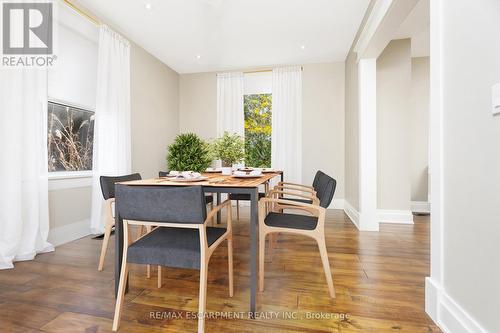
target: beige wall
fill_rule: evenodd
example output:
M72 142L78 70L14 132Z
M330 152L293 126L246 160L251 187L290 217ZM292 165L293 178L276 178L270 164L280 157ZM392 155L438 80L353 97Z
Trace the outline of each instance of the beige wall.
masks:
M144 178L157 177L158 171L166 169L166 157L167 147L179 132L179 75L174 71L137 45L133 45L131 49L131 107L132 171L141 173Z
M411 129L410 133L411 137L411 160L411 200L428 202L428 184L429 134L429 99L430 95L429 76L429 57L412 58L410 109L411 113Z
M208 73L184 74L180 75L179 96L179 121L181 133L193 132L205 139L211 139L216 137L217 127L217 84L216 73L210 72Z
M444 291L488 332L500 332L499 310L500 306L500 241L500 116L492 116L492 86L500 81L500 0L482 0L480 4L467 0L443 0L442 29L442 72L431 75L441 75L443 86L443 140L444 144L443 177L443 245Z
M410 39L391 41L377 60L377 190L378 208L388 210L410 210L411 181L410 174L410 126L411 110L409 102L411 82L411 43Z
M343 199L344 194L344 63L324 63L303 65L303 182L311 184L316 170L321 169L338 180L338 186L335 197ZM179 100L180 132L193 132L208 140L216 136L217 88L216 73L184 74L180 76L180 96Z
M357 211L359 211L359 128L358 89L358 65L356 59L356 53L350 52L346 60L345 77L345 201L353 207Z
M49 191L49 221L50 229L60 227L74 223L84 221L90 219L91 199L91 186L83 187L76 188L55 190Z
M166 164L166 147L171 142L179 130L178 107L178 74L138 46L132 43L131 48L131 119L132 125L131 129L132 145L132 168L134 172L139 172L145 177L154 177L160 169L164 169ZM91 187L83 187L49 191L49 203L50 225L51 229L90 219L91 199Z
M359 113L358 102L359 98L358 89L358 70L357 55L353 50L366 23L377 0L370 0L369 4L362 22L354 39L350 50L346 58L345 65L345 201L357 211L359 211L359 119Z
M344 103L345 67L344 63L327 63L325 64L308 64L303 66L303 113L302 117L303 121L302 129L303 147L302 181L306 184L312 183L316 170L321 170L338 180L335 198L344 198L345 135Z

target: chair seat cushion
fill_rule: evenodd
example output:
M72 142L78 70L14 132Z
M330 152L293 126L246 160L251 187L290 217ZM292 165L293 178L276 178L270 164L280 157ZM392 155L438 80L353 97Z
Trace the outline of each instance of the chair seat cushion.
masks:
M250 199L250 194L242 193L231 193L229 196L230 200L236 200L249 201ZM265 197L265 193L259 192L258 196L260 200L260 198Z
M318 221L317 217L304 215L284 213L278 213L270 212L266 217L264 222L267 226L305 230L315 230Z
M205 195L205 203L208 204L213 202L213 196L211 195Z
M154 230L131 245L128 249L127 261L131 263L159 265L163 266L196 269L200 269L200 242L198 229L165 227L159 227ZM208 246L212 245L218 239L226 232L225 228L206 227Z

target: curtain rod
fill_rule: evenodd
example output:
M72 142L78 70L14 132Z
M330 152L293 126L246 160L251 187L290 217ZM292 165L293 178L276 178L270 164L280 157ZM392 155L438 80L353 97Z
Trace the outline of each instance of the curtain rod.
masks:
M66 4L73 9L79 14L90 21L94 24L98 26L101 25L101 22L89 14L87 13L69 0L63 0L65 4Z

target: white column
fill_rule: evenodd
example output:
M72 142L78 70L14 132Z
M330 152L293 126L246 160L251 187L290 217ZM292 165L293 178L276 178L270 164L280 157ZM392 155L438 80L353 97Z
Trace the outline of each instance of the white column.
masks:
M430 189L429 202L431 203L430 234L431 262L430 277L426 278L425 289L425 308L426 312L435 322L439 322L439 306L443 285L443 233L443 173L443 81L442 76L443 66L442 62L443 54L443 46L442 29L443 19L442 15L443 9L443 0L431 1L430 8L430 43L431 47L430 60L430 123L429 127L430 143L430 154L429 164L430 174L429 185Z
M366 231L379 231L379 224L377 220L377 124L376 77L376 58L362 59L358 62L359 107L359 192L359 229Z

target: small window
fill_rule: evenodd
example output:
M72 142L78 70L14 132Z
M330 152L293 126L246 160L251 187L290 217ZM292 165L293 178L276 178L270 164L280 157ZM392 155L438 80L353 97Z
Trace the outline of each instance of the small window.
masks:
M244 96L244 113L245 135L245 151L246 155L245 164L252 167L271 167L271 143L272 125L271 121L272 109L272 94L250 94Z
M48 151L48 172L69 171L85 171L92 170L92 163L95 113L92 111L56 102L48 102L48 133L47 137Z

